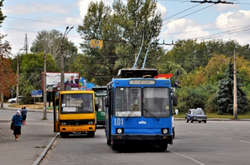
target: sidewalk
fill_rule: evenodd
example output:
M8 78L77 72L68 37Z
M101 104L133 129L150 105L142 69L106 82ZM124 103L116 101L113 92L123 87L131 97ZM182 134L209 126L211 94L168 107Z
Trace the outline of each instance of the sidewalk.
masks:
M13 114L15 114L16 109L12 108L9 110L0 110L0 160L1 164L6 165L31 165L43 151L50 141L54 136L53 128L52 113L47 113L48 120L42 120L43 113L39 111L34 112L28 111L27 118L27 125L22 126L22 134L20 139L16 142L12 133L12 130L10 130L10 120Z

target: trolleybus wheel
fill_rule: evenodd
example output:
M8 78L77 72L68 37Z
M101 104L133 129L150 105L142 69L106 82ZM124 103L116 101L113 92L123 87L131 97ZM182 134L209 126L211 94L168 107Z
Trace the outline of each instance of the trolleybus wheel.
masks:
M111 141L110 138L107 138L107 145L111 145Z
M111 146L113 150L118 150L120 145L121 144L119 144L114 140L111 141Z
M158 151L163 152L165 152L166 151L168 147L168 143L161 143L156 147L158 147Z

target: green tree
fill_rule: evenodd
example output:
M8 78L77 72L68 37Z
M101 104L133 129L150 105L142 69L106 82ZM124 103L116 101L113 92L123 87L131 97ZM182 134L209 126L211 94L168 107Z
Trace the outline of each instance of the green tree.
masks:
M41 89L41 81L43 69L43 58L44 54L42 53L39 53L35 54L27 54L21 55L20 74L20 91L21 95L26 96L30 96L32 90L37 89ZM50 54L48 54L46 64L47 62L47 71L49 72L53 72L57 71L55 66L55 61Z
M218 114L233 114L233 67L232 60L231 60L228 66L228 68L226 72L226 78L222 79L219 83L219 89L217 95L218 110ZM237 95L238 109L238 113L245 113L247 110L248 106L248 102L246 96L246 94L240 89L238 83L237 85Z
M4 41L4 39L5 35L0 34L0 105L1 103L0 108L4 108L3 107L4 96L9 96L10 92L9 92L12 87L16 84L16 76L11 67L11 65L10 52L11 48L8 41ZM6 16L3 15L2 10L3 4L3 0L0 0L0 28L1 26L1 25Z
M57 68L60 68L60 61L61 51L62 45L64 48L65 60L65 71L69 71L69 69L70 65L77 54L77 47L71 42L66 38L65 37L63 42L63 34L56 30L52 30L50 31L44 31L38 32L38 33L35 40L32 44L31 48L31 52L36 53L40 53L45 51L50 54L51 54L54 59L56 60L56 64Z
M105 6L103 2L97 3L91 3L88 9L88 12L83 21L83 25L78 27L78 31L84 41L81 45L82 50L86 56L92 56L94 63L90 66L96 69L94 74L88 77L96 77L95 83L100 84L106 84L115 75L120 68L128 67L132 67L138 52L143 40L142 54L144 54L147 47L151 45L149 54L149 58L147 62L147 67L152 66L152 64L162 51L156 44L152 44L156 39L160 32L161 24L161 19L159 14L156 14L156 2L152 0L143 1L141 0L130 0L125 6L121 1L117 1L114 3L112 13L110 8ZM100 39L104 41L104 45L102 49L96 49L90 48L89 43L90 39ZM140 58L139 63L139 67L142 64L143 58Z

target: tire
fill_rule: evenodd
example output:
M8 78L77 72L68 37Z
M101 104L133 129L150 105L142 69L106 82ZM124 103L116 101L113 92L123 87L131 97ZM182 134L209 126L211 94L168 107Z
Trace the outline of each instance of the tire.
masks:
M118 150L119 149L121 145L116 141L115 140L111 140L111 146L113 150Z
M61 138L65 138L68 137L69 133L61 132L60 133Z
M111 141L110 138L107 137L107 145L111 146L109 145L111 145Z
M94 137L95 136L95 132L89 132L87 133L88 137Z
M166 143L160 143L157 147L158 151L161 152L165 152L166 151L168 147L168 143L164 142Z
M187 118L186 123L189 123L189 120Z
M201 123L201 121L198 122Z
M204 119L204 123L207 123L206 119L205 121Z
M171 129L173 130L173 135L172 135L174 140L175 136L175 128Z
M193 120L191 120L191 123L193 123Z

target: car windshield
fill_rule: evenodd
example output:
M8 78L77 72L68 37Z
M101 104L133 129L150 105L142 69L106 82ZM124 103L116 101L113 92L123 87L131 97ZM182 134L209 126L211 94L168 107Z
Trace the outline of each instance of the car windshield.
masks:
M191 112L192 115L204 115L204 114L203 110L199 109L193 109Z
M169 98L169 89L167 88L144 88L143 91L143 112L145 117L167 117L170 115Z
M61 110L62 113L89 113L93 112L93 98L92 94L80 93L82 94L65 94L60 97L62 97Z
M115 93L115 115L118 116L128 117L133 116L141 116L141 89L139 88L116 88Z

